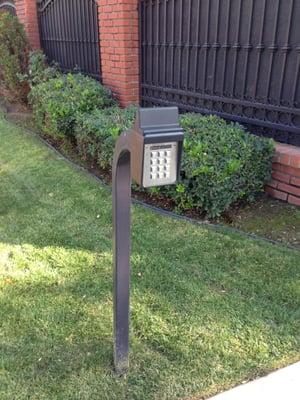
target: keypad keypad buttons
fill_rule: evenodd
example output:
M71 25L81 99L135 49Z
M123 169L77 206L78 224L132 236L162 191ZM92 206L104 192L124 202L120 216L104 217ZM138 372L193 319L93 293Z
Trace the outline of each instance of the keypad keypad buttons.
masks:
M144 168L143 183L145 187L165 185L174 183L176 181L177 173L176 167L177 157L177 143L166 143L162 144L149 144L145 145L144 164Z

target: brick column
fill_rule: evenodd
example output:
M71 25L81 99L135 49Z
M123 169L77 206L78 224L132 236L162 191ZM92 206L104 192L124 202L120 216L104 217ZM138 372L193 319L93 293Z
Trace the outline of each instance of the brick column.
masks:
M139 61L138 4L139 0L98 0L99 4L99 23L101 64L102 80L104 85L110 87L119 100L122 106L126 106L133 103L138 105L139 101Z
M16 10L17 15L21 23L23 23L27 36L31 45L33 49L41 49L40 42L37 13L37 0L15 0Z

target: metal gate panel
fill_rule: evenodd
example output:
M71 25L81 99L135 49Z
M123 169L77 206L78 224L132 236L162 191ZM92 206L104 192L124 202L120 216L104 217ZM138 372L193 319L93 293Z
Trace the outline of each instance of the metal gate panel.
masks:
M16 16L16 9L14 1L10 0L0 0L0 12L8 12L13 15Z
M278 140L300 145L300 27L300 0L141 0L141 71L142 101L144 105L178 105L182 111L194 111L206 114L217 114L224 118L246 124L257 133L272 136Z
M57 61L63 71L69 71L77 69L81 72L100 80L100 56L99 41L98 18L98 6L96 1L92 0L43 0L39 2L38 10L40 33L42 47L50 61Z

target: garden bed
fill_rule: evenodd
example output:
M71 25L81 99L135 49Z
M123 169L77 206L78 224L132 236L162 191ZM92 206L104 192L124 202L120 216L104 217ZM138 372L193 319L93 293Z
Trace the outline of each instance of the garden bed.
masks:
M235 206L218 218L208 220L205 215L197 210L190 210L183 213L183 215L197 220L215 223L239 229L242 231L263 237L300 248L300 208L273 199L264 193L257 198L255 202L248 204L241 202ZM83 166L98 177L102 179L109 185L111 180L111 175L109 171L101 168L93 162L88 160L83 160L78 154L76 147L72 141L60 140L56 140L51 137L46 135L42 135L46 141L47 141L64 155L78 164ZM2 108L6 111L7 118L18 125L34 131L35 127L30 110L25 111L23 106L19 107L15 105L10 106L2 101ZM165 210L174 211L176 207L173 201L162 195L138 191L136 187L133 191L133 197L146 203Z

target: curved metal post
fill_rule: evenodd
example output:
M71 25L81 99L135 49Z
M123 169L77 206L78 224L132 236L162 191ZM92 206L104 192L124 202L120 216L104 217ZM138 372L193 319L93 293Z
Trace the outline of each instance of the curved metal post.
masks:
M114 240L114 318L114 361L115 369L118 374L123 374L127 371L129 364L128 358L129 346L129 300L130 278L130 217L131 195L131 178L130 157L131 159L130 133L125 132L121 135L117 141L113 166L113 220L114 232L113 236Z

